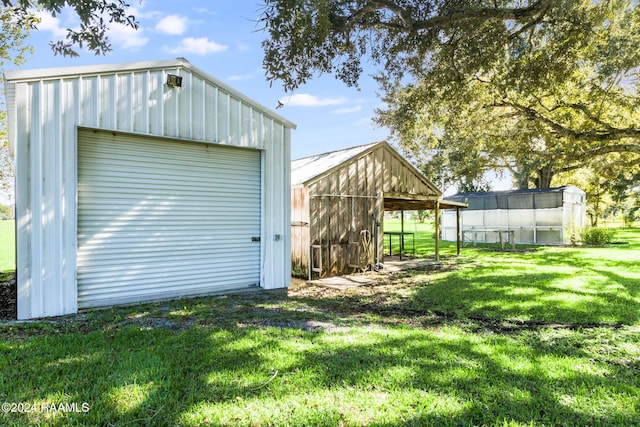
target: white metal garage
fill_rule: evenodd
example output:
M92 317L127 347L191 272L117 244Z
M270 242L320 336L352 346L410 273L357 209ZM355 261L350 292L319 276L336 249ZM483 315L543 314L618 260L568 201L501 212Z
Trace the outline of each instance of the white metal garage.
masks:
M71 314L82 308L213 293L259 286L268 289L288 287L290 280L290 134L295 125L182 59L175 60L6 72L5 78L10 144L16 163L16 198L18 319Z
M260 252L260 151L184 142L85 129L80 129L78 141L78 302L80 308L197 294L257 286L260 282L259 272Z

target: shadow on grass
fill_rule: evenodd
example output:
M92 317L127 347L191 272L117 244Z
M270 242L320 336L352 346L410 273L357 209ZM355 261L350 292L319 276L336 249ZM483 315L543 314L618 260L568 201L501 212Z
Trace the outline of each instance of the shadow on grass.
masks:
M631 401L638 398L638 372L626 366L611 364L593 366L589 350L575 344L575 337L556 337L554 345L542 345L535 334L522 341L506 336L471 336L456 328L428 331L412 329L354 328L339 333L309 332L292 329L245 327L208 328L193 326L181 331L159 328L147 330L130 325L106 332L41 336L10 344L3 342L0 346L5 359L0 394L7 401L88 402L91 406L89 413L4 414L4 424L91 425L297 425L473 425L498 423L505 421L554 425L635 425Z
M436 281L433 285L420 288L416 291L414 304L423 307L428 310L449 312L500 319L535 320L545 322L561 322L575 324L632 324L640 320L640 305L636 299L623 293L598 293L561 287L557 286L559 281L571 281L572 275L540 273L509 278L499 274L476 274L456 275L445 280Z
M545 250L534 254L494 254L497 260L438 274L409 273L384 287L368 289L369 293L331 293L290 297L270 293L189 300L89 313L66 325L44 323L0 328L0 400L11 402L88 402L91 406L89 413L0 413L1 425L301 425L348 425L396 426L528 424L541 425L638 425L637 404L640 399L639 315L637 266L626 259L601 258L595 250L586 257L579 251ZM475 327L473 316L499 319L516 318L586 325L590 323L626 323L633 327L577 329L523 328L507 334Z
M461 269L444 276L433 279L427 278L416 286L413 304L425 309L496 318L509 318L580 324L612 323L632 324L640 321L640 267L636 261L628 260L599 258L597 253L587 257L581 250L548 249L532 254L498 253L494 255L495 262L485 262L479 266Z

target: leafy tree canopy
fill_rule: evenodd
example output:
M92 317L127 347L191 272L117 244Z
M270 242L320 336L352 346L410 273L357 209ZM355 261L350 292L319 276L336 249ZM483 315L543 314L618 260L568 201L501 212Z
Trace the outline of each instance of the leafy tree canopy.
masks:
M95 54L104 54L112 49L107 34L109 23L117 23L137 29L138 24L134 16L127 15L126 9L129 5L122 0L115 1L97 0L2 0L3 13L3 24L9 18L12 23L21 28L37 29L37 22L34 18L33 13L34 9L39 9L54 16L62 12L63 8L69 8L76 14L80 22L78 28L72 29L67 29L67 35L65 40L52 41L50 45L54 53L69 56L79 56L75 47L84 48Z
M506 167L511 169L524 188L532 181L536 186L548 186L555 174L595 162L610 169L637 166L640 162L640 99L638 95L640 60L640 9L636 1L628 0L429 0L271 0L266 2L262 21L270 37L264 42L264 65L269 79L281 81L286 90L294 90L319 73L332 73L349 85L356 85L363 71L362 61L369 61L375 66L382 96L388 107L378 112L378 123L389 126L400 143L417 155L440 161L469 183L479 177L486 168Z

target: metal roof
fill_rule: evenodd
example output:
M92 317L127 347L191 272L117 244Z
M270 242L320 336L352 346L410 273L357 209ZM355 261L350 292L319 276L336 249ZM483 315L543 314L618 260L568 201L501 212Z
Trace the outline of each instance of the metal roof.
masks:
M459 193L446 197L450 199L469 198L474 197L495 196L499 195L504 196L524 194L559 192L569 191L576 192L584 192L576 186L562 186L558 187L544 188L506 190L494 191L486 191Z
M385 141L383 141L310 156L292 161L291 168L291 185L305 185L330 173L335 168L359 156L382 147L386 147L401 160L405 167L412 169L416 174L435 194L440 195L440 190L423 175L423 173L405 159L390 145ZM415 194L392 193L385 193L384 200L384 210L402 210L435 209L437 201L441 209L464 208L468 205L462 201L443 200L438 202L438 197Z
M297 185L303 184L311 179L328 171L354 157L381 143L377 142L341 150L319 154L295 160L291 162L291 185Z
M18 70L4 72L5 81L23 81L44 80L69 76L111 74L141 70L169 68L174 67L187 69L239 99L245 102L275 120L292 129L296 129L296 124L276 113L271 109L259 103L204 71L193 65L186 58L177 58L175 59L96 65Z
M562 207L564 198L564 194L583 195L585 194L582 190L574 186L561 186L561 187L514 190L479 192L459 193L448 197L444 202L467 202L469 210L519 209L541 209Z

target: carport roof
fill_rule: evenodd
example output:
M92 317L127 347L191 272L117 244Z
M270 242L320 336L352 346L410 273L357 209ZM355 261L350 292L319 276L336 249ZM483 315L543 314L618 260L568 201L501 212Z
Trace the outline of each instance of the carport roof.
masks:
M291 181L292 185L301 185L329 171L350 159L381 143L377 142L349 148L341 150L314 155L292 161L291 166Z
M441 209L465 208L468 204L457 201L440 200L441 191L432 183L416 168L412 165L385 141L382 141L310 156L292 161L291 168L291 185L306 185L331 173L331 171L351 160L383 146L388 148L401 162L404 166L412 170L416 177L432 190L432 194L395 193L386 191L384 193L384 210L412 210L435 209L437 201Z
M384 201L384 209L388 211L407 210L431 210L436 209L436 200L418 200L405 198L394 198L393 195L389 195L385 194ZM468 204L466 203L448 200L440 200L438 205L440 209L446 209L467 208Z

